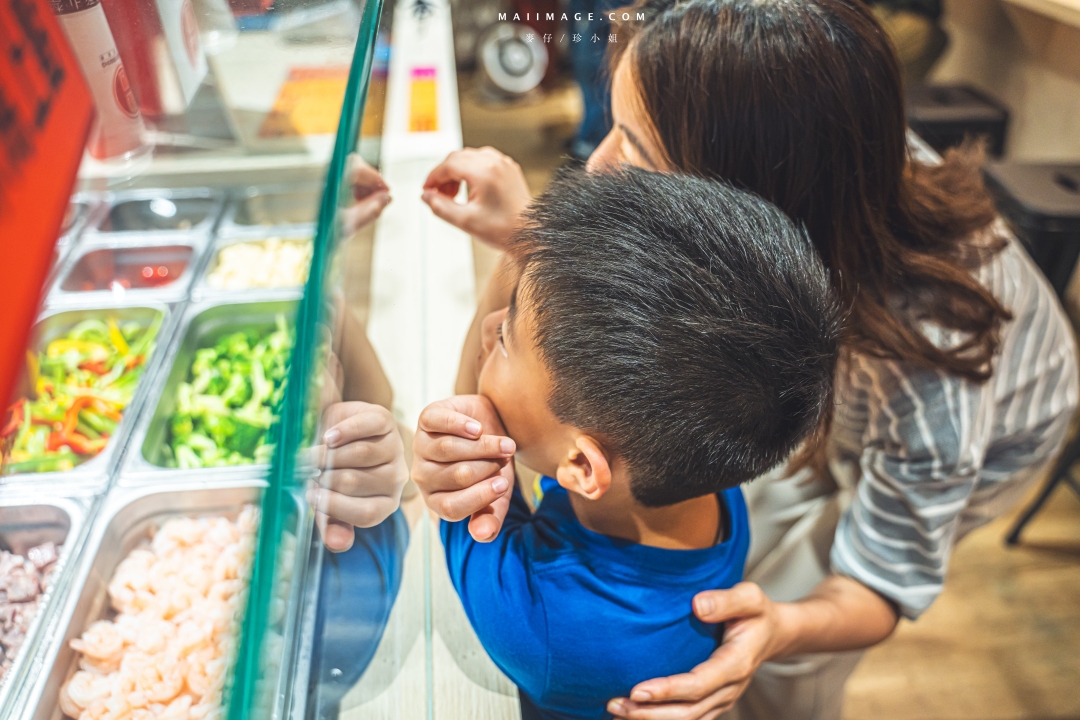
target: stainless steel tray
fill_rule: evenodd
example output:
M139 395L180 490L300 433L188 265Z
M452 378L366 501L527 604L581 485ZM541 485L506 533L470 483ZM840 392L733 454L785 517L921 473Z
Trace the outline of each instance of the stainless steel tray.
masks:
M60 720L63 716L58 706L59 689L78 667L77 655L69 646L70 641L81 634L90 623L109 614L107 587L117 566L136 547L150 538L150 531L169 518L179 516L223 516L235 518L246 503L258 503L264 484L259 481L231 482L212 480L197 486L192 485L115 489L108 496L90 532L85 551L72 575L65 600L49 627L47 635L34 658L26 687L19 700L21 711L13 716L22 720ZM312 535L311 515L302 499L295 498L297 505L295 532L298 550L282 628L285 650L280 677L288 677L295 648L307 556L301 552L310 546ZM279 687L276 697L287 693Z
M169 351L170 363L162 365L153 382L153 403L148 404L128 442L129 448L117 481L118 485L127 487L171 481L195 481L204 476L221 476L238 478L265 477L270 467L265 464L186 470L165 467L162 449L167 442L169 421L174 411L177 386L187 378L196 350L209 345L225 334L249 327L272 327L279 312L292 318L301 295L296 289L278 292L266 292L242 302L214 300L189 303L179 324Z
M94 317L116 316L120 321L137 320L151 322L154 313L164 314L154 349L147 361L146 368L120 423L104 450L95 457L68 471L56 472L13 474L0 478L0 486L31 486L56 481L71 481L104 489L114 471L118 468L129 437L136 425L159 365L166 353L176 320L174 312L175 306L159 302L148 302L106 306L67 308L53 308L46 311L35 325L29 347L38 350L82 321ZM20 387L25 391L25 375Z
M40 494L0 498L0 547L22 555L31 547L50 540L63 546L51 579L51 583L39 600L38 612L27 631L24 643L16 655L13 665L0 683L0 717L6 718L12 715L18 692L22 688L25 674L43 633L65 596L65 581L78 557L92 501L86 498L72 498Z
M57 274L47 298L48 306L64 306L152 300L167 302L178 302L186 299L195 280L199 275L210 240L208 236L180 236L166 233L150 234L133 234L129 236L125 233L123 238L112 234L98 235L74 248ZM186 259L186 266L178 277L166 285L147 288L79 290L80 277L93 282L94 264L123 263L155 263L174 262L179 259Z
M315 231L314 225L270 228L259 228L257 232L246 235L223 236L219 235L212 243L197 281L191 291L192 298L197 301L212 299L237 299L272 292L286 291L299 292L303 291L303 285L281 287L277 288L258 287L239 289L225 289L212 287L208 283L209 276L217 267L219 254L223 249L236 244L262 241L277 237L283 240L305 240L313 242Z
M60 230L60 235L55 246L53 258L53 263L44 287L48 288L63 267L67 258L76 246L81 235L87 226L98 222L106 206L103 195L93 193L78 193L71 198L69 209Z
M270 227L311 226L317 221L323 186L316 184L293 185L252 186L235 193L219 229L219 235L228 236L265 233Z
M108 197L109 207L87 233L87 238L104 234L128 235L165 232L175 235L208 236L212 234L223 211L225 195L220 191L204 188L187 188L185 189L135 190L112 194Z

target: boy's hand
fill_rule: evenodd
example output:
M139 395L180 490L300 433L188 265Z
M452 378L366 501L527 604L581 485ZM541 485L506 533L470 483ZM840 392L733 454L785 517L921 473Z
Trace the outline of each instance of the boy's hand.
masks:
M329 428L324 435L325 444L316 448L322 471L318 487L310 488L306 497L316 512L316 520L327 548L335 552L343 552L352 546L354 539L354 527L373 527L389 517L398 507L402 490L409 477L402 438L390 412L381 406L360 402L342 402L328 406L323 419Z
M533 200L520 166L513 159L490 147L478 149L468 148L453 152L431 172L425 182L422 198L431 208L435 215L495 249L504 250L524 211ZM467 202L459 205L454 199L462 182L466 182L468 190Z
M341 212L341 219L346 235L350 235L365 226L375 221L391 200L388 187L378 172L364 161L359 155L354 153L349 158L348 179L352 186L352 192L355 203Z
M507 512L515 481L513 459L516 448L514 441L507 436L495 409L486 397L468 394L433 403L421 413L413 445L414 453L412 476L422 493L428 506L440 517L449 521L458 521L470 516L469 531L478 542L489 542L497 536Z

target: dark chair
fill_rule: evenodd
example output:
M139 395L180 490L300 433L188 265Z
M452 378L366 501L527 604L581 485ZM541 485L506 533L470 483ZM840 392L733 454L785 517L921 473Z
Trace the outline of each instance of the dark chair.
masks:
M983 169L987 186L995 198L1001 215L1008 221L1030 255L1050 282L1059 298L1063 300L1080 253L1080 165L1034 164L991 162ZM1006 544L1016 545L1025 526L1035 516L1059 484L1064 483L1080 496L1080 485L1070 474L1072 467L1080 458L1080 434L1076 434L1065 446L1038 496L1022 515L1006 538Z
M918 85L910 88L906 94L906 115L909 126L939 153L961 144L968 138L981 138L986 141L988 153L999 158L1004 151L1009 115L1007 108L997 100L972 87L964 85Z

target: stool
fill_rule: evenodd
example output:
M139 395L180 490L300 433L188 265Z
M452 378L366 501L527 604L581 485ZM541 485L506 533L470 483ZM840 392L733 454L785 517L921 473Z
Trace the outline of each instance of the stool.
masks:
M995 197L999 211L1016 233L1035 262L1050 282L1059 298L1063 299L1080 252L1080 165L1034 164L991 162L983 170L988 189ZM1019 519L1006 538L1007 545L1016 545L1024 528L1042 507L1059 484L1064 483L1080 496L1080 486L1070 473L1071 468L1080 458L1080 434L1068 441L1036 499Z
M991 162L982 170L988 189L995 198L999 212L1010 224L1035 262L1046 276L1062 300L1080 253L1080 164L1068 165Z
M1002 103L967 85L923 85L908 89L906 100L906 113L909 126L940 154L950 147L960 146L967 137L984 137L987 141L988 152L995 157L1000 157L1004 149L1009 113Z

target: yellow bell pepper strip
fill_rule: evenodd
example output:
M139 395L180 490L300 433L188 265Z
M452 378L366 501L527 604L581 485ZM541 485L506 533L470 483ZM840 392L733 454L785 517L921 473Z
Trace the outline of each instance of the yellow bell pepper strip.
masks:
M123 412L132 399L161 325L163 315L157 312L148 327L134 321L121 325L113 318L85 320L63 336L50 341L41 352L32 354L28 362L36 399L23 398L12 406L10 419L0 432L7 454L0 469L4 473L63 471L88 460L105 448L123 417Z
M130 349L114 319L110 317L107 322L108 328L108 336L113 345L122 356L128 356Z

